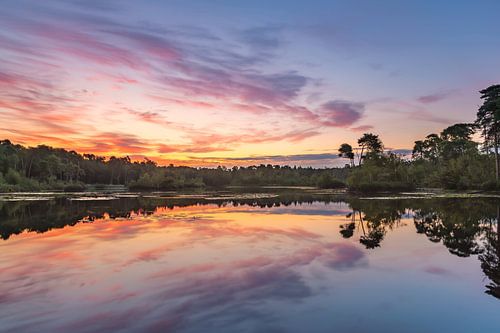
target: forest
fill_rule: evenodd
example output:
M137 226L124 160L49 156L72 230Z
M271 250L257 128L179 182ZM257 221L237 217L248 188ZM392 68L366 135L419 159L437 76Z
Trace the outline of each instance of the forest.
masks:
M133 161L128 157L112 157L108 159L91 154L80 154L73 151L41 145L34 147L25 147L3 139L0 143L0 191L7 192L12 191L55 190L78 191L84 190L86 184L123 185L135 190L170 190L209 187L219 187L231 185L249 186L270 185L293 186L316 186L324 188L345 187L341 179L346 179L349 170L344 168L333 168L319 169L273 165L263 165L244 167L195 168L182 166L159 166L153 160Z
M369 133L363 135L357 142L358 147L354 148L349 144L345 143L340 146L339 151L340 156L349 159L351 171L347 179L347 185L352 190L361 192L387 190L411 190L417 188L438 188L458 190L472 189L477 190L494 190L499 189L499 163L498 147L500 135L500 85L494 85L480 91L483 103L477 112L475 123L460 123L452 125L442 130L439 134L431 133L421 140L415 141L411 157L409 158L385 151L379 136ZM482 139L479 143L473 140L476 135Z
M339 156L349 162L343 167L318 169L306 167L271 165L261 165L242 167L195 168L182 166L161 166L151 160L133 161L128 156L107 158L91 154L81 154L63 149L40 145L36 147L25 147L7 140L0 141L0 192L46 190L82 191L89 184L102 184L123 185L133 190L171 190L208 187L239 186L314 186L322 188L339 188L346 187L353 192L396 191L429 188L491 190L499 189L499 163L498 146L500 139L500 85L493 85L480 91L483 103L477 112L477 120L473 123L460 123L449 126L438 133L432 133L415 142L411 156L398 155L385 148L378 134L364 133L357 142L357 147L345 142L338 149ZM480 135L481 142L473 141Z

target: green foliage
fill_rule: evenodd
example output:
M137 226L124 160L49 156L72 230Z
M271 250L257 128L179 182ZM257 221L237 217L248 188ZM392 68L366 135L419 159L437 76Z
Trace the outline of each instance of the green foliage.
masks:
M409 190L415 188L415 181L410 175L408 165L409 163L400 157L392 153L384 154L383 149L384 146L377 134L366 133L357 141L360 147L363 164L353 169L347 180L347 184L350 190L362 192L393 191Z
M339 152L338 156L342 158L346 158L350 160L350 166L353 167L354 165L354 159L355 155L352 146L346 143L344 143L339 147L338 152Z
M444 161L431 173L429 178L432 185L449 189L481 189L490 181L494 178L494 172L492 160L489 156L471 153L467 153L455 158Z
M440 150L442 139L436 134L429 134L424 140L420 140L416 141L414 146L412 155L414 159L422 159L436 161L440 154Z
M481 154L471 151L456 157L443 160L437 164L427 162L419 164L412 165L412 171L416 174L422 175L419 181L419 186L428 187L436 187L461 190L468 189L492 189L491 183L494 178L494 164L491 156Z
M376 157L382 154L384 149L383 144L378 135L370 133L364 133L362 137L357 140L359 152L358 156L359 160L358 165L361 165L362 161L368 158ZM352 146L347 143L342 143L338 150L339 154L337 155L342 158L346 158L350 160L349 167L355 167L354 159L356 155Z
M471 141L477 125L460 123L450 126L443 130L440 135L434 134L429 135L423 140L416 141L413 151L413 160L409 166L409 174L417 186L424 187L435 187L460 190L465 189L483 189L492 190L497 188L495 180L494 160L489 152L483 154L479 151L477 143Z
M16 171L12 169L8 169L8 170L5 176L5 180L7 184L14 185L18 185L22 182L22 178L20 174Z
M335 178L331 175L327 173L325 173L321 176L320 176L316 185L321 188L328 189L332 189L343 188L347 185L343 182Z
M148 159L139 162L133 161L128 157L112 157L108 159L91 154L82 155L75 152L41 145L35 148L29 148L12 144L9 140L0 141L0 172L4 175L0 180L0 191L34 190L47 189L59 189L69 191L78 191L82 189L84 184L97 184L124 185L134 189L173 190L187 188L197 188L206 186L219 187L230 185L257 186L262 185L309 186L340 187L347 177L349 169L341 168L319 169L273 165L264 165L244 167L236 167L229 169L224 167L212 168L199 168L167 166L158 166L155 162Z
M358 145L362 148L364 148L367 152L378 153L382 152L383 150L383 145L381 141L377 135L370 133L365 133L358 141Z
M366 158L362 166L354 168L346 181L350 190L364 192L387 191L394 191L409 190L415 188L415 179L410 175L409 163L398 156L394 154L385 154L374 157Z
M382 154L384 148L382 142L379 137L380 136L370 133L366 133L358 140L358 144L361 150L360 157L360 165L362 160Z
M66 185L63 190L65 191L63 192L80 192L85 191L85 185L81 184L68 184L70 185Z
M500 182L500 159L498 149L500 138L500 85L493 85L480 91L483 102L477 113L476 124L478 130L479 128L484 139L483 146L483 151L489 154L493 148L495 158L495 165L496 169L495 174L496 181Z
M416 141L412 154L413 160L408 160L390 153L383 153L377 149L384 146L375 134L365 134L357 142L364 144L360 149L366 149L367 153L361 166L353 169L346 181L350 190L364 192L409 190L418 187L432 187L461 190L466 189L485 189L489 190L498 189L497 182L493 182L495 169L492 156L480 152L476 143L471 140L477 126L473 124L460 123L448 127L439 134L430 134L423 140Z
M483 99L483 105L479 109L477 113L477 118L476 122L477 126L481 129L486 142L491 142L494 138L498 136L500 128L499 121L500 123L500 85L493 85L480 91L481 95L481 99ZM498 144L498 142L493 142L493 144Z
M155 189L172 190L186 188L190 188L203 187L204 185L202 178L198 176L195 172L191 172L195 169L181 167L177 168L172 167L166 168L157 167L155 170L141 174L136 181L132 181L128 184L131 189Z

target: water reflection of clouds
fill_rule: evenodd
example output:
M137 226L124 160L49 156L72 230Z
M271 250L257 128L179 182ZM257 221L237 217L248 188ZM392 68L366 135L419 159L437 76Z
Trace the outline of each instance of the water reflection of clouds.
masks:
M285 214L294 215L327 216L344 216L352 212L352 210L344 209L346 210L325 209L312 209L304 210L300 208L274 208L272 209L267 209L267 214ZM245 213L250 213L254 210L247 209L240 209L236 212Z
M147 208L148 214L142 214L142 209L121 207L115 214L99 214L87 223L75 223L88 206L75 210L60 223L53 223L54 218L71 210L65 206L49 215L35 214L24 220L16 219L17 212L4 225L5 235L12 237L0 244L0 331L27 332L94 332L98 331L157 332L221 332L228 331L297 332L320 327L324 332L334 323L338 331L369 331L373 328L401 328L400 322L388 322L388 314L413 321L415 307L423 313L414 331L434 331L436 322L444 322L436 310L445 308L456 317L452 323L468 332L472 330L467 322L479 315L488 318L480 328L489 328L498 323L495 304L484 293L484 284L489 283L486 293L497 297L498 236L495 222L497 204L488 207L472 201L449 204L426 200L410 202L412 210L405 208L408 202L358 200L351 203L355 214L348 215L348 206L344 204L315 202L299 205L265 207L249 205L201 205ZM375 238L381 230L384 237L380 247L368 251L356 236L346 239L342 230L352 225L354 235ZM484 252L479 255L482 272L474 255L477 244ZM414 224L421 235L416 235L413 228L397 228ZM390 311L380 305L381 300L391 305ZM23 230L39 231L17 234ZM462 258L460 254L468 254L470 259ZM431 300L432 306L421 307Z
M428 267L424 267L424 272L431 274L445 277L449 277L454 275L454 273L452 271L442 267L434 266L426 266Z
M292 215L331 216L344 216L352 212L352 209L344 203L334 203L314 202L312 203L302 203L298 205L278 205L280 206L261 208L262 207L242 206L230 209L231 212L250 213L254 212L257 210L261 213L265 212L269 214L288 214Z
M266 214L249 216L236 211L232 214L215 214L204 209L202 216L198 210L190 210L185 219L171 216L167 211L144 217L135 216L131 219L99 220L56 231L56 237L50 231L42 235L16 238L17 245L5 253L10 265L1 265L0 304L9 305L13 310L8 317L0 316L8 329L22 331L49 330L55 332L84 332L128 330L153 332L219 330L225 327L244 330L281 331L271 304L280 302L285 306L316 296L317 292L306 273L312 264L339 271L365 266L368 262L362 249L350 242L327 242L319 232L310 227L304 229L291 222L288 228ZM50 298L45 311L27 322L21 319L36 312L37 305ZM197 253L209 247L212 255L201 259ZM257 223L260 218L271 219L269 225ZM194 223L188 217L194 215L200 216ZM24 261L16 261L13 257L23 257Z
M82 327L91 328L87 331L107 329L117 329L125 327L143 327L150 331L175 331L179 330L194 331L205 329L215 331L229 326L242 328L258 324L275 331L273 313L265 306L271 302L281 301L290 304L314 296L315 292L303 276L302 269L316 261L334 269L343 269L360 266L366 263L363 252L350 243L329 243L315 245L284 256L277 257L269 256L261 256L224 263L207 263L175 269L166 269L152 273L146 281L148 288L138 293L131 301L136 307L123 306L122 296L110 292L106 304L114 304L114 312L104 314L92 314L64 327L69 330L78 330ZM105 319L105 326L100 326L101 319ZM134 322L130 321L130 316L134 316Z

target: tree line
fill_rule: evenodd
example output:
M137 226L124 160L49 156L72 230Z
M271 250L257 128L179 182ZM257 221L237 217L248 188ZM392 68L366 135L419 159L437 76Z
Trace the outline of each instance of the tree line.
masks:
M175 189L235 185L251 186L268 185L297 186L316 186L324 188L337 188L347 185L352 191L410 190L419 187L426 187L454 189L482 189L491 190L500 188L500 163L498 147L500 140L500 85L493 85L480 91L483 103L477 112L475 122L455 124L415 142L411 158L386 151L379 135L365 132L357 142L357 148L345 142L338 149L339 156L350 161L344 168L332 168L318 169L264 164L246 167L195 168L180 166L159 166L153 160L133 161L128 157L105 157L41 145L34 147L25 147L6 140L0 141L0 191L53 189L84 190L86 184L111 184L128 186L132 189ZM482 143L473 141L474 134L480 134Z
M14 144L8 140L1 140L0 145L0 191L36 190L51 189L81 190L85 189L85 184L100 184L123 185L135 189L173 190L187 188L199 188L207 186L218 187L230 185L255 186L262 185L301 186L317 186L327 188L343 187L347 176L348 170L336 168L319 169L273 165L259 165L244 167L195 168L182 166L160 166L155 162L146 158L142 161L133 161L128 157L113 157L107 158L91 154L80 154L73 151L41 145L34 147L25 147L18 144Z
M483 103L477 112L475 123L460 123L452 125L442 130L439 134L431 133L421 140L415 141L411 157L403 156L384 150L384 146L378 135L366 133L358 140L356 148L346 142L338 148L339 156L350 160L348 165L351 170L347 179L347 184L350 189L360 191L395 190L409 190L419 187L425 187L455 189L476 189L493 190L499 188L500 165L498 147L500 140L500 85L493 85L480 91ZM473 140L474 134L479 134L483 141L479 144Z

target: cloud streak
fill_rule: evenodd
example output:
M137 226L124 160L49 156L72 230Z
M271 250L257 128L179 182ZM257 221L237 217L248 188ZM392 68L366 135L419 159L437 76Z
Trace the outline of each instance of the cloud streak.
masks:
M296 145L303 151L311 150L319 144L322 150L329 148L318 138L340 133L350 138L352 133L376 129L380 124L372 114L376 99L343 89L334 78L335 66L323 73L318 64L322 59L319 53L301 54L304 47L296 48L306 30L277 22L245 22L232 27L207 23L200 19L199 25L179 19L159 20L152 12L136 10L135 5L115 2L106 5L82 1L41 3L28 1L22 4L12 3L0 14L0 53L3 61L0 67L0 119L19 132L0 130L0 136L30 144L73 142L67 148L88 150L95 146L96 153L115 154L153 155L158 161L186 160L188 153L199 157L214 152L231 152L235 156L246 150L269 157L286 142ZM452 98L453 91L439 91L412 99L415 106L403 114L409 119L441 123L449 122L448 116L438 116L421 110L416 106L429 105ZM125 134L139 139L141 144L128 144L107 136L101 143L93 142L103 133ZM318 23L315 34L326 33ZM380 64L385 62L378 60L369 63ZM52 139L41 142L44 137Z
M158 153L228 151L229 145L260 144L282 141L299 142L318 135L323 127L347 127L362 119L364 104L344 101L329 101L316 111L297 103L297 99L312 79L295 70L265 71L257 65L267 63L282 44L282 28L270 26L255 27L239 31L235 34L247 52L227 47L223 39L205 31L184 27L166 27L121 22L104 15L96 15L96 6L89 5L90 11L77 11L83 5L79 3L76 7L58 8L54 6L39 9L39 15L24 15L15 7L1 16L3 29L12 32L13 39L0 38L5 53L29 55L32 61L27 63L34 71L47 71L58 79L44 81L24 73L21 64L13 64L8 72L0 71L0 84L4 87L0 106L7 109L11 118L22 114L31 125L89 140L88 127L76 125L75 119L80 115L79 121L91 123L82 112L94 107L93 100L69 91L62 81L73 77L81 71L86 71L86 79L100 85L108 83L110 88L127 91L141 89L148 90L141 97L161 106L192 109L200 113L215 112L222 107L229 112L258 116L289 117L293 127L278 133L263 128L252 134L234 135L207 130L192 130L171 120L165 120L158 112L138 109L129 105L129 115L139 121L168 128L172 127L184 133L192 141L187 145L177 144L173 147L164 145L157 149ZM99 144L92 145L96 152L147 153L147 147L155 144L129 144L106 135ZM98 92L91 97L97 101L102 93ZM69 66L74 66L72 75L68 75ZM304 123L317 129L304 129Z
M424 104L429 104L438 102L446 99L452 96L457 92L455 91L448 91L446 92L438 92L426 95L421 96L417 98L417 101Z

